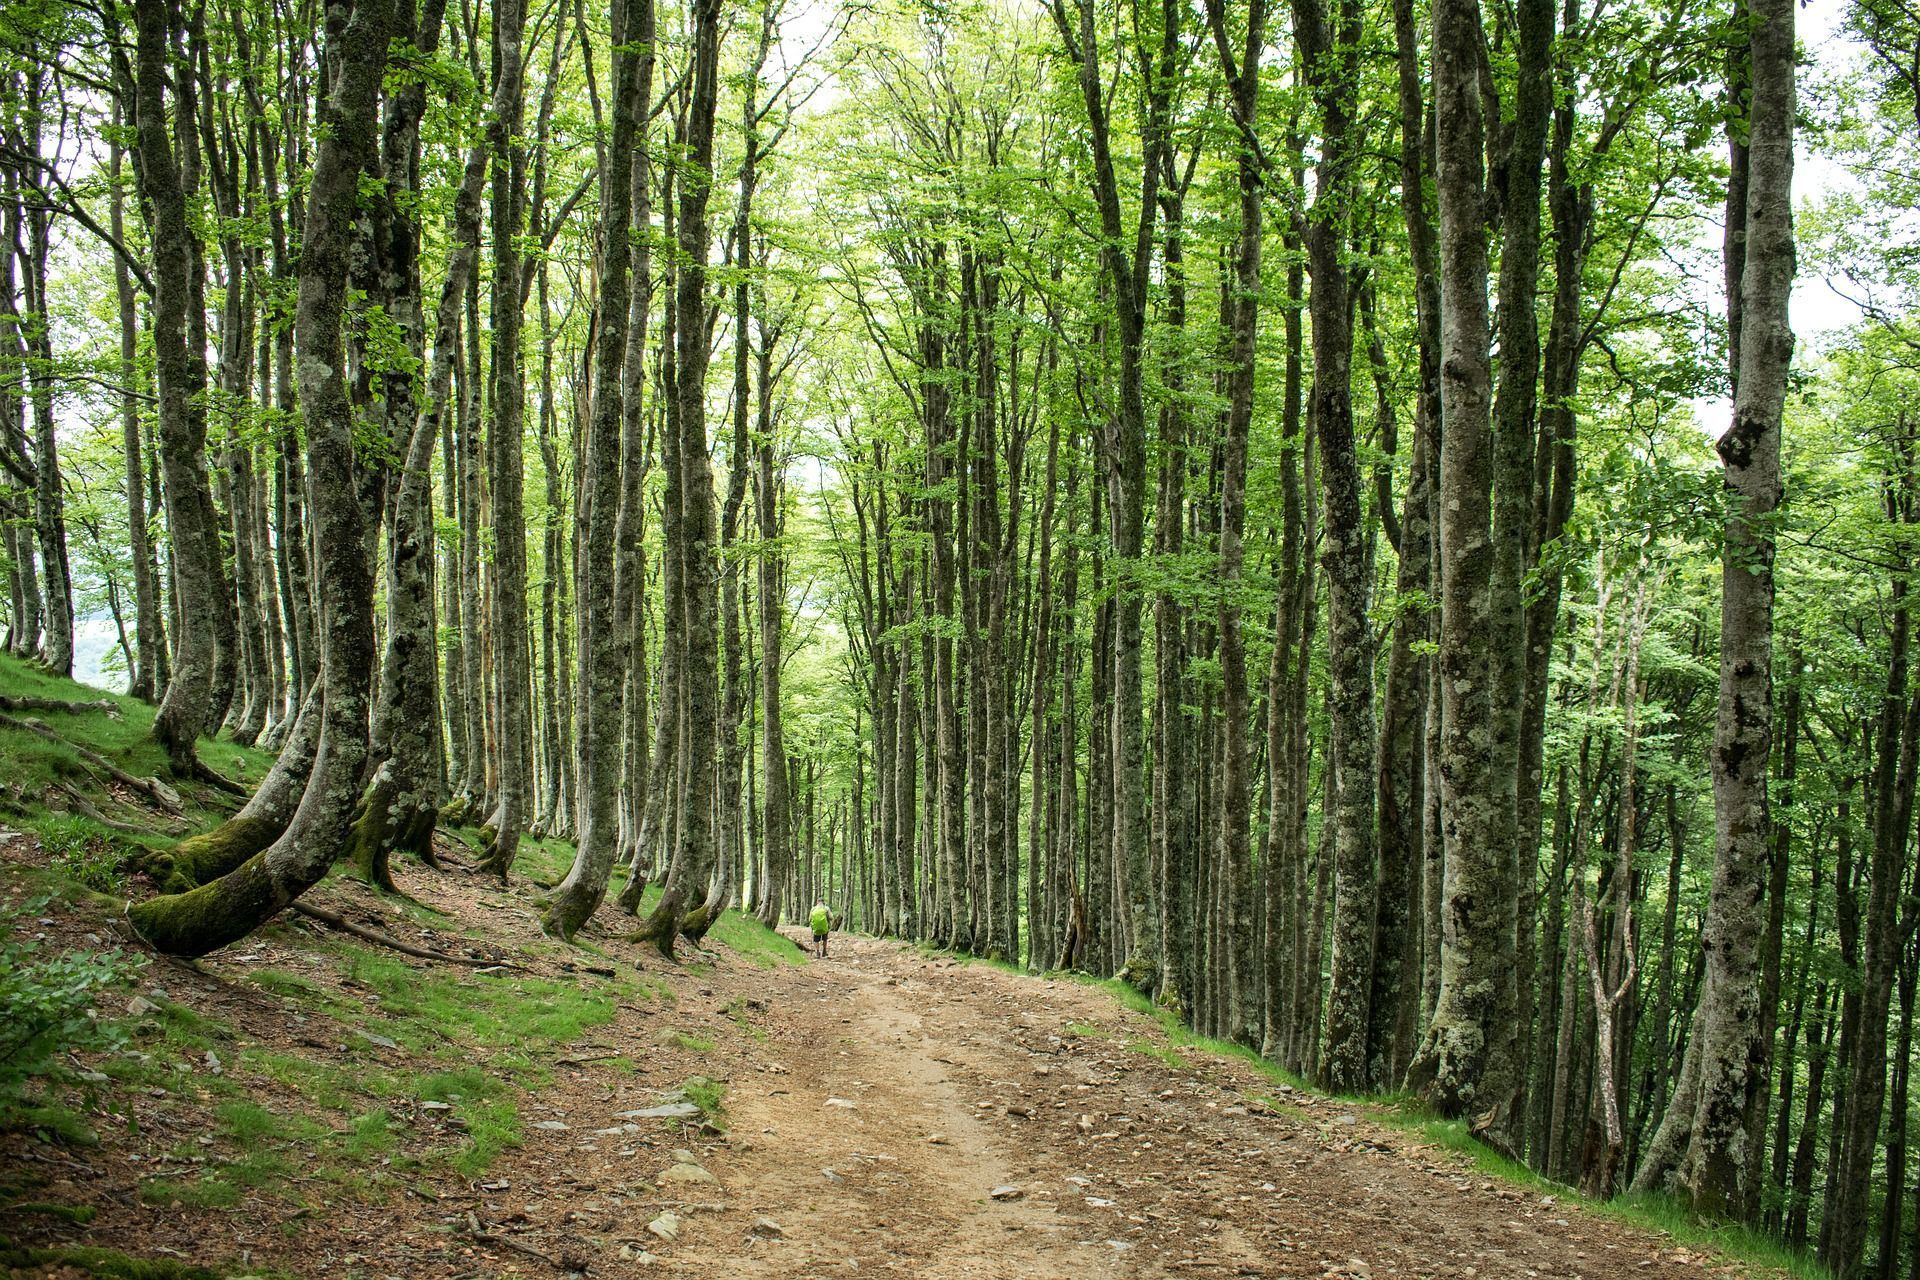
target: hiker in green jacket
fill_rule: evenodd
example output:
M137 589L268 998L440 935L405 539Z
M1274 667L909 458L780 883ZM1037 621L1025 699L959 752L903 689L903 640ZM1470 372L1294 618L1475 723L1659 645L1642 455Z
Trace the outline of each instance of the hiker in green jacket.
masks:
M827 954L828 939L833 922L832 914L823 902L816 902L810 913L810 921L816 953L820 958L825 958Z

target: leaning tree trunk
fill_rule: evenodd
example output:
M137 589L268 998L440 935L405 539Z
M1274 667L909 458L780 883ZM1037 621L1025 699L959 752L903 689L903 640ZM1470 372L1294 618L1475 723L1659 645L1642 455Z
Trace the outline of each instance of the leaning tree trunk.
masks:
M376 112L393 19L392 0L358 0L349 13L344 5L328 10L326 64L340 68L320 101L318 145L309 190L295 318L301 403L314 505L324 707L313 770L287 829L273 845L231 872L186 894L159 897L129 909L129 918L140 935L167 954L199 956L244 937L321 879L336 856L357 798L368 739L368 683L373 664L372 586L364 544L365 521L354 479L354 414L345 383L343 329L349 257L354 246L358 183L375 155ZM158 21L142 25L142 41L161 34Z

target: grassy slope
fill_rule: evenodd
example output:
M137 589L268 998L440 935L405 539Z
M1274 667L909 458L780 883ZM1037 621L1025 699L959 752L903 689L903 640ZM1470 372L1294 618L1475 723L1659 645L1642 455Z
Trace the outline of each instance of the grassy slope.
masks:
M345 1201L364 1214L447 1179L475 1180L522 1141L521 1110L532 1094L553 1084L554 1059L609 1027L624 1006L673 1007L675 991L632 972L577 963L596 949L565 946L504 920L462 921L422 901L382 899L340 868L315 894L359 914L384 910L396 931L432 929L430 946L512 951L541 974L428 966L336 934L319 935L282 917L236 949L264 952L271 960L214 983L131 956L124 980L97 996L98 1022L120 1046L84 1054L85 1075L31 1080L17 1096L0 1095L0 1142L51 1153L141 1140L142 1126L203 1135L175 1143L137 1187L146 1205L213 1221L267 1203L294 1210ZM186 815L176 823L114 790L73 751L31 733L0 728L0 828L26 832L0 859L0 930L34 928L26 912L52 923L40 952L109 949L122 902L152 892L129 868L139 855L220 821L236 803L205 788L178 784ZM62 679L0 655L0 692L69 701L111 700L118 712L23 711L137 776L165 776L165 754L149 740L153 708ZM93 1215L84 1205L49 1203L43 1179L0 1174L0 1270L43 1260L6 1241L26 1224L54 1219L83 1226ZM801 949L751 918L729 911L709 935L757 966L805 962ZM677 1093L717 1117L724 1089L691 1067L714 1043L691 1033L670 1032L662 1043L684 1065ZM565 841L525 841L515 894L562 876L574 852ZM257 783L272 756L222 741L202 740L201 758L239 782ZM60 1259L93 1275L189 1275L112 1252L82 1250ZM62 785L79 792L109 818L152 830L136 836L66 813ZM595 1064L626 1074L641 1070L644 1050L594 1055ZM423 1142L420 1115L445 1117ZM471 847L479 833L467 828L447 834ZM749 1034L746 1017L726 1011Z
M105 817L151 830L151 836L129 836L75 815L63 825L114 844L164 848L184 835L212 825L238 807L235 799L200 785L170 779L165 751L151 739L154 708L140 701L53 676L13 656L0 654L0 693L77 702L109 702L117 709L117 715L103 710L12 712L13 719L37 719L67 740L90 749L137 777L161 777L177 790L185 805L184 825L171 822L151 807L117 795L102 776L73 750L31 732L0 726L0 823L35 827L58 818L69 804L58 788L65 786L82 793ZM222 740L201 738L200 759L230 779L247 787L257 783L272 765L272 754Z

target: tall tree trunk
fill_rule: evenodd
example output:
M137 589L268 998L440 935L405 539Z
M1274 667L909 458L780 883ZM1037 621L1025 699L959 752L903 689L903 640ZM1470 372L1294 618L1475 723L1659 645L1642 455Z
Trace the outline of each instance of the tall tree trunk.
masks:
M1720 1215L1739 1213L1745 1205L1747 1119L1759 1080L1758 950L1771 830L1767 788L1772 730L1773 514L1781 498L1780 439L1785 390L1793 343L1787 308L1794 272L1791 208L1795 88L1794 7L1790 0L1750 0L1749 57L1751 81L1744 208L1734 211L1744 227L1744 262L1738 277L1737 374L1733 425L1718 443L1729 502L1723 563L1720 693L1711 761L1716 819L1715 859L1704 939L1708 954L1697 1031L1688 1050L1699 1062L1699 1084L1691 1116L1669 1114L1662 1127L1684 1126L1688 1138L1673 1178L1682 1195L1700 1211ZM1827 1256L1845 1272L1859 1248L1832 1249ZM1865 1082L1857 1078L1849 1093L1857 1099ZM1636 1182L1660 1173L1643 1167Z
M570 939L601 904L618 849L625 635L619 624L616 535L622 499L623 436L630 294L632 180L630 170L616 163L601 169L600 297L595 340L594 394L579 501L586 507L587 528L578 598L580 611L578 834L573 865L550 899L543 917L546 930ZM615 48L610 154L628 158L634 151L639 118L647 106L639 101L639 56L636 32L642 18L632 0L614 0L610 21Z
M392 0L362 0L328 11L326 65L337 68L322 92L319 138L309 189L295 320L301 400L315 508L324 709L312 772L290 824L273 846L226 875L186 894L155 898L130 908L128 918L144 938L168 955L199 956L244 937L323 877L338 851L359 791L368 735L368 678L373 666L372 590L364 543L365 518L354 478L354 417L343 374L346 365L342 331L360 177L375 157L376 110L393 23ZM157 14L142 19L142 57L158 57L148 40L163 35Z
M1441 323L1442 435L1438 492L1441 612L1438 656L1442 721L1439 766L1441 821L1445 847L1439 992L1424 1042L1409 1070L1409 1085L1445 1116L1487 1114L1510 1100L1512 1060L1501 1051L1500 994L1512 946L1512 904L1500 842L1496 765L1490 754L1493 686L1485 623L1492 604L1492 468L1490 325L1488 316L1483 174L1484 126L1477 82L1482 30L1478 0L1435 0L1433 38Z
M151 701L158 691L158 653L165 641L146 502L138 387L138 315L130 272L124 258L114 254L116 300L120 318L120 376L125 386L121 402L122 441L129 540L135 596L136 661L129 675L129 695ZM122 148L117 138L110 145L109 232L118 240L124 240L124 198L121 184ZM115 118L118 122L122 108L116 99Z
M491 418L488 438L494 566L491 621L498 731L496 744L498 793L482 868L505 882L516 856L532 799L530 677L524 499L524 385L521 373L522 257L518 245L525 210L526 154L519 137L523 109L525 0L501 0L493 8L495 95L485 134L491 158L491 222L493 269L491 306Z
M224 586L219 564L218 527L205 460L207 373L203 348L187 341L193 300L194 234L187 217L187 193L165 116L169 33L166 6L159 0L142 0L133 7L136 26L136 171L150 219L154 288L152 337L158 393L158 422L177 613L168 684L154 723L154 736L167 750L176 775L196 774L195 739L209 727L214 700L216 631L215 614L224 608Z
M679 264L674 297L677 348L675 397L682 477L681 551L685 557L677 604L684 616L682 752L678 855L670 867L658 906L640 931L670 958L687 912L703 903L715 852L715 726L719 717L715 624L717 567L714 486L704 417L709 332L705 294L708 223L720 35L719 0L695 0L686 145L679 173Z

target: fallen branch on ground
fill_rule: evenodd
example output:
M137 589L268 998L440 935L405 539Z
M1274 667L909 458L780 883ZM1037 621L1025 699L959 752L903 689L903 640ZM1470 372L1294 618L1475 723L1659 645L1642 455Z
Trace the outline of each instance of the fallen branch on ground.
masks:
M126 771L102 755L67 739L39 720L18 718L0 713L0 727L34 734L72 751L88 764L109 774L113 779L151 799L156 806L175 816L182 815L182 801L177 792L156 778L140 778Z
M72 811L93 822L114 831L137 836L147 836L152 834L153 828L122 821L106 815L88 800L82 793L63 783L55 783L48 790L52 792L56 791Z
M503 968L529 972L525 967L508 961L463 957L415 946L383 932L353 923L339 914L301 902L292 903L293 910L321 923L364 940L417 958L475 968Z
M101 712L116 720L122 717L117 704L107 699L92 701L71 701L23 695L0 695L0 711L51 711L75 714L93 711Z

